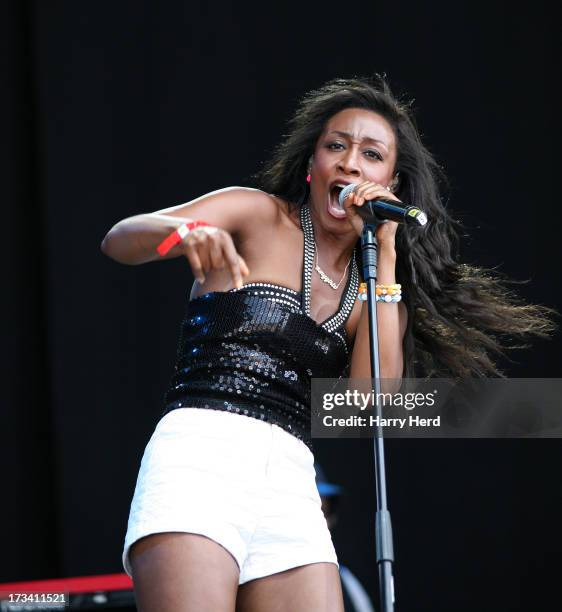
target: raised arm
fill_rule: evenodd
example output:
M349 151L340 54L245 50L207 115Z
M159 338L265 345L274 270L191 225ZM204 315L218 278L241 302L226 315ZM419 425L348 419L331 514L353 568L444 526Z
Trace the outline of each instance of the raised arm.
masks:
M137 265L161 259L169 259L180 256L186 256L193 265L185 239L170 250L164 257L160 257L155 248L172 232L184 223L196 220L205 221L212 227L200 233L200 237L211 236L215 243L222 242L232 257L229 243L236 244L240 235L252 224L271 223L275 221L278 210L272 198L261 191L244 187L229 187L205 195L186 203L156 211L152 213L137 215L124 219L112 227L101 243L101 249L104 254L122 264Z
M376 302L377 312L380 367L380 379L401 379L404 366L402 344L407 324L407 311L405 305L401 302L394 303ZM363 379L371 379L371 367L367 302L363 302L350 364L350 378ZM379 240L377 284L391 285L395 283L395 267L396 255L393 238L383 239Z
M380 379L401 379L404 367L404 362L402 346L407 323L407 310L403 302L377 302L376 307L378 330L380 370ZM391 285L396 283L395 273L396 261L395 238L398 225L391 220L377 226L376 233L378 248L377 284ZM371 379L371 367L367 302L363 302L350 363L350 378L361 379ZM365 181L347 199L344 205L351 223L360 237L363 229L363 221L357 213L354 207L364 205L365 201L381 197L399 202L395 196L380 185Z

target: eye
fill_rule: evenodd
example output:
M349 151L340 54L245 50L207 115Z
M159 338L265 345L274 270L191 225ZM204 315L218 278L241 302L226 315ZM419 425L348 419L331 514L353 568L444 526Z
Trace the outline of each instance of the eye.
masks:
M342 150L343 148L343 144L338 142L329 142L331 143L327 143L326 148L330 150Z
M377 151L375 150L369 150L365 151L365 154L372 159L377 159L381 161L383 161L382 155Z

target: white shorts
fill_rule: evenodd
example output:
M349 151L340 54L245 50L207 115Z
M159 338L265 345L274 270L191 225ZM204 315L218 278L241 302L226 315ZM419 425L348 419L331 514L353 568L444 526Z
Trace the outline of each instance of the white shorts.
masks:
M248 416L218 410L195 408L177 408L166 414L158 423L144 453L131 506L122 559L125 572L133 577L128 555L132 543L149 534L165 532L186 532L204 535L219 543L233 555L240 569L239 584L309 563L331 562L337 565L337 559L316 486L313 454L303 442L279 427Z

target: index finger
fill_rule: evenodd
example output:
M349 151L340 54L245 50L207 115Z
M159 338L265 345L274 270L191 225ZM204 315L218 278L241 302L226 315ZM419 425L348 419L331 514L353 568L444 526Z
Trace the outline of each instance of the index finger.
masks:
M242 276L240 268L240 263L238 255L233 243L231 237L227 235L223 243L223 249L224 255L231 272L235 287L239 289L242 287Z

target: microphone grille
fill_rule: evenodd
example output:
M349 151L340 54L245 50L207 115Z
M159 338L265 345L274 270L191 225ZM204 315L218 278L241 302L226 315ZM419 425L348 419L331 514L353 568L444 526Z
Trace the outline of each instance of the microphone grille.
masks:
M343 210L345 199L353 192L356 187L356 184L350 184L343 188L338 197L340 206Z

